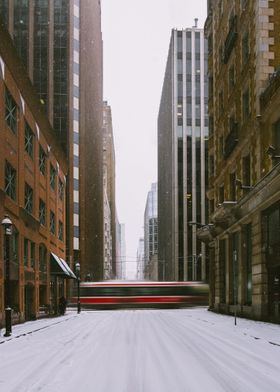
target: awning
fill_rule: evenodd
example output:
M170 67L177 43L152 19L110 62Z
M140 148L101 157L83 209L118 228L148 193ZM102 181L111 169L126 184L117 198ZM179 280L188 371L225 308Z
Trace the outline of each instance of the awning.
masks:
M68 265L66 261L56 255L57 254L51 253L50 255L50 259L51 265L50 272L52 275L56 275L61 276L65 278L67 278L78 279Z

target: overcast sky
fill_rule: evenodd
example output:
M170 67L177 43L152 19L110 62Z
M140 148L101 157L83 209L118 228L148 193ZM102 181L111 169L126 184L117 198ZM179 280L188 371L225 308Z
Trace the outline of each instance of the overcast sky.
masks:
M207 13L207 0L102 0L102 25L104 56L104 99L111 105L116 157L116 198L119 221L125 224L126 232L127 265L128 277L133 279L138 241L143 234L144 213L147 194L151 187L151 183L157 181L157 119L171 32L172 28L185 28L194 26L194 18L198 18L198 27L203 27Z

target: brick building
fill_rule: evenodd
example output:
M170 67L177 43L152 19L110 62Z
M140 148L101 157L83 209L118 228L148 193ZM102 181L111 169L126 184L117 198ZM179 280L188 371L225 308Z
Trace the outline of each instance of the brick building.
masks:
M280 11L279 2L244 0L231 2L208 0L208 16L205 27L208 43L209 109L209 188L207 194L209 201L209 221L213 223L202 227L198 232L198 238L210 244L210 278L211 286L210 307L219 312L233 313L236 308L238 314L253 318L280 321L279 304L280 260L280 217L279 213L280 185L279 151L280 143L279 110L279 79L280 54L279 33Z
M10 282L13 313L14 322L39 317L41 306L48 305L56 312L57 298L65 292L64 278L75 277L65 262L66 256L65 231L66 222L65 195L67 168L66 156L57 141L56 136L48 121L24 68L17 55L9 35L0 24L0 171L0 216L2 221L5 214L9 215L13 223L13 234L11 238ZM0 318L0 325L3 321L5 302L4 277L5 273L3 232L1 227L0 244Z

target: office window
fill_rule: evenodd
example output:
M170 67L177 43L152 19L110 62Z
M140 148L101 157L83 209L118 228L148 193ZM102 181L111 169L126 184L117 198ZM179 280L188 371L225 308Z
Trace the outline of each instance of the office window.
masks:
M29 262L29 255L28 248L29 243L28 239L24 238L24 266L27 267Z
M235 83L235 71L234 64L232 64L229 69L229 77L228 75L229 81L229 92L231 92L234 87Z
M25 150L32 159L33 157L34 135L30 127L26 122L25 125Z
M60 221L59 220L58 235L59 240L63 241L64 235L64 227L62 222Z
M16 200L16 170L12 167L8 161L6 161L5 166L5 192L11 199Z
M27 212L31 214L33 213L33 190L26 182L25 184L25 207L24 207Z
M230 194L230 200L232 201L236 201L236 175L235 173L231 173L230 176L230 180L229 178L230 182L229 186Z
M274 122L273 129L273 136L272 134L273 142L273 146L275 149L276 156L280 154L280 118L275 124Z
M44 176L46 172L46 154L43 148L40 145L39 152L39 167L40 173Z
M39 204L39 221L41 225L45 226L46 224L46 205L44 201L40 199Z
M248 32L246 32L243 34L242 41L242 62L244 66L247 62L249 58L249 36Z
M50 232L55 235L56 231L56 221L55 214L51 209L50 214Z
M64 184L60 178L59 180L59 186L58 191L60 200L63 200L64 196Z
M35 269L35 243L31 241L30 244L30 264L31 268Z
M56 186L56 171L52 164L50 164L50 185L53 190L55 190Z
M219 187L219 203L223 203L224 201L224 187L223 185Z
M250 154L247 155L247 156L243 158L242 166L243 170L243 175L242 182L244 186L250 186L251 184L251 163Z
M9 128L15 133L17 132L17 106L12 96L8 90L6 88L5 93L5 120Z
M242 105L243 121L245 121L248 117L250 112L249 101L249 89L248 89L243 93L242 98Z
M45 246L41 244L39 247L39 268L40 272L46 272L47 270L46 259L47 253L46 248Z

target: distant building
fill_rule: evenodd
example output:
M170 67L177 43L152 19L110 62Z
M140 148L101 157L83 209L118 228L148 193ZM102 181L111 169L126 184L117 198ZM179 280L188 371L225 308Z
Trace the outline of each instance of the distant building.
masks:
M120 260L122 268L122 274L121 279L126 279L127 275L127 263L126 252L126 248L125 229L125 224L120 224L120 237L121 251Z
M137 256L137 271L136 276L137 280L144 280L144 270L145 264L144 245L144 238L140 238L138 243Z
M158 198L157 187L157 183L153 183L151 187L151 191L148 192L146 203L144 218L144 275L145 279L151 279L151 270L153 269L152 262L156 259L152 257L158 253L158 204L157 202Z
M196 232L198 225L205 223L207 218L207 207L205 194L207 186L206 165L207 160L208 126L207 103L208 98L207 67L207 42L204 36L204 31L196 26L181 30L172 29L171 37L158 118L158 229L159 241L158 250L159 280L198 280L206 278L206 254L205 245L196 239ZM188 225L191 222L196 222L192 226Z
M115 194L115 157L114 142L112 124L111 108L105 101L103 104L103 159L104 195L104 220L106 220L105 224L104 239L111 237L111 253L110 257L111 271L111 278L116 277L117 272L116 255L116 217ZM106 245L105 253L108 253L108 245ZM110 215L110 221L108 221L108 215ZM110 237L109 234L109 229L110 231Z

